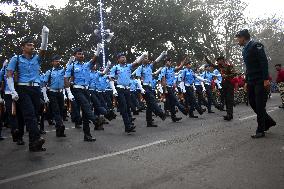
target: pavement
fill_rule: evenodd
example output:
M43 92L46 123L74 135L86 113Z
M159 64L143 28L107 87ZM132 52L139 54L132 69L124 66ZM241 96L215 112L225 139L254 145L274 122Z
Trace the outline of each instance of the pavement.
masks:
M225 189L284 189L284 110L278 108L280 101L278 94L274 94L267 104L267 109L278 125L269 130L265 138L257 139L251 139L250 135L254 133L256 128L256 116L249 107L243 104L236 106L234 110L234 120L230 122L225 122L222 117L224 113L214 109L215 114L205 114L196 119L184 117L179 123L172 123L169 118L163 122L158 118L154 118L159 128L146 128L145 112L136 117L135 124L137 128L135 134L128 135L124 133L123 123L120 116L105 126L105 131L91 131L97 139L96 143L83 142L83 130L75 129L73 124L65 121L67 138L56 138L54 127L46 126L48 132L45 136L47 152L32 153L28 152L28 145L18 146L12 142L8 129L4 129L3 135L9 137L5 140L0 142L0 189L7 189L89 189L106 189L119 188L148 189L152 188L171 189ZM24 139L27 143L27 135Z

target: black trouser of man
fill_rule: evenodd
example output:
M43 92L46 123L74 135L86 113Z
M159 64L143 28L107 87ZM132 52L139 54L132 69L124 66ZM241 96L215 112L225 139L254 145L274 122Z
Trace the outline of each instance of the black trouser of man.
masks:
M96 126L97 120L97 119L92 110L90 103L90 95L89 90L85 89L72 88L72 94L73 94L76 101L79 106L81 107L82 111L83 129L85 135L87 136L91 136L89 124L89 120L92 121Z
M105 99L108 109L109 110L113 110L113 94L112 90L106 90L105 95Z
M185 96L185 103L186 107L190 107L189 109L189 113L194 113L192 112L196 109L200 114L202 111L202 109L200 105L196 102L196 98L195 98L193 86L185 86L186 91Z
M34 86L17 86L17 90L19 97L19 103L22 114L24 119L24 123L26 124L27 128L29 131L29 139L30 143L35 141L39 139L40 137L40 132L38 126L38 114L40 106L40 100L41 92L40 87Z
M195 85L196 89L197 98L198 100L198 104L199 106L203 105L207 107L208 105L208 103L205 98L203 94L203 89L201 85Z
M52 111L52 115L55 121L56 125L55 125L57 129L64 127L63 124L63 120L64 102L64 96L62 92L54 92L50 91L49 90L48 95L50 101L49 106L51 107Z
M207 107L209 113L211 111L211 107L213 102L212 87L211 85L207 84L205 84L206 93L208 102Z
M164 114L162 110L158 105L155 97L151 86L144 85L143 87L145 91L145 95L144 93L143 98L145 99L147 107L146 110L146 119L147 123L152 123L152 112L157 116L161 117L163 120Z
M222 89L225 100L225 101L227 116L232 117L233 117L233 113L234 99L234 85L229 81L224 81L222 84Z
M175 91L173 87L167 87L166 101L168 102L171 114L171 118L175 118L176 117L176 113L175 109L176 105L180 111L185 115L187 115L187 112L184 106L182 105L181 104L178 100L178 99L175 94Z
M92 91L90 91L91 95L91 99L94 109L94 111L95 115L99 116L100 115L105 115L107 114L107 110L105 108L103 104L100 100L96 94L98 92Z
M23 140L24 130L24 126L25 126L23 117L18 102L16 102L16 115L12 115L12 101L13 103L12 96L9 94L5 94L4 97L5 102L5 106L8 117L8 122L11 127L11 132L13 139L13 141L22 140Z
M129 89L117 88L118 95L117 100L118 98L118 105L120 113L122 116L125 127L126 130L131 128L131 120L132 118L130 108L130 103L131 99L130 95L130 91Z
M220 93L220 109L223 110L226 102L225 103L226 95L226 94L224 90L224 85L222 82L222 88L220 89L218 89Z
M70 112L72 122L77 123L75 124L81 125L82 123L82 118L80 112L81 109L76 100L76 99L72 101L71 102L71 114Z
M249 103L252 108L257 115L257 120L258 126L256 132L257 133L264 133L265 129L266 131L266 126L270 126L269 124L275 121L267 114L266 109L266 104L268 96L268 94L265 88L264 87L263 81L257 81L259 82L249 83L248 83L247 87L248 93Z
M137 93L137 91L130 91L130 100L131 98L130 102L130 106L131 110L134 114L134 116L136 112L137 114L139 107L139 103Z

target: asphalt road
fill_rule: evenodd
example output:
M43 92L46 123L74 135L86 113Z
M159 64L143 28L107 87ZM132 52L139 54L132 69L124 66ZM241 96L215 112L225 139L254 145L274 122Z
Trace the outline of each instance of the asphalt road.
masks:
M254 140L249 137L254 133L256 126L256 117L249 107L239 104L235 109L234 121L226 122L222 120L223 113L215 110L215 114L205 114L196 119L183 117L182 121L178 123L172 123L170 118L163 122L155 117L158 128L146 128L145 113L140 114L136 119L137 133L130 135L124 134L121 116L114 120L110 124L105 126L105 131L93 132L97 139L94 143L83 142L83 131L71 127L75 126L69 122L65 122L67 138L56 138L54 128L50 126L45 127L49 132L45 135L47 152L33 153L28 152L28 145L20 146L13 144L11 137L0 143L0 189L16 188L27 189L81 189L89 188L94 189L123 188L144 189L153 188L170 189L175 188L208 189L223 188L242 189L284 189L284 110L278 108L280 100L276 93L268 102L267 109L277 122L277 126L271 129L265 138ZM8 136L9 130L5 129L3 134Z

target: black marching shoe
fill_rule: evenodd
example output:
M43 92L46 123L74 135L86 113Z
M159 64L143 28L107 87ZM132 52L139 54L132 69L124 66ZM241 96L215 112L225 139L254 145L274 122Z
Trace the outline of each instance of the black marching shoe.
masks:
M181 120L183 118L179 117L172 117L172 121L175 122L177 122Z
M163 122L166 118L167 117L165 113L163 113L159 116L162 120Z
M84 135L84 141L88 142L92 142L96 141L96 138L94 138L90 135Z
M66 137L66 134L64 133L65 129L65 127L63 126L57 129L56 130L56 137Z
M18 139L16 143L18 145L25 145L25 143L22 138L20 139Z
M41 146L45 143L45 139L41 138L38 139L33 142L29 143L29 151L32 152L37 152L46 151L46 149Z
M81 124L77 122L75 122L75 128L77 129L81 129L83 127L80 126Z
M266 121L265 124L265 130L263 131L268 131L271 127L276 126L276 122L275 121L271 119L271 120Z
M39 131L41 135L45 135L46 133L46 131L42 130Z
M136 132L135 128L137 128L135 126L131 126L131 127L125 129L126 134L127 133Z
M256 134L251 136L251 138L256 139L265 137L265 133L264 132L262 133L256 133Z
M208 110L208 113L216 113L211 110Z
M229 121L231 121L233 118L233 116L226 115L225 117L224 115L224 120Z
M149 122L148 124L147 122L147 127L158 127L158 125L156 125L151 122Z
M4 140L5 138L4 137L0 135L0 141Z
M190 112L189 115L190 118L198 118L198 116L195 116L193 112Z

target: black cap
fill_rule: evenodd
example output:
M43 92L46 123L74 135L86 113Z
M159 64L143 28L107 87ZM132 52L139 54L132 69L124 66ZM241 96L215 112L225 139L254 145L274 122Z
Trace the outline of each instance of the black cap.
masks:
M58 55L54 55L52 58L52 61L57 61L61 59L62 58Z
M171 57L167 57L165 60L165 62L170 61L172 61L172 58Z
M184 63L186 64L192 64L192 62L193 61L189 60Z
M78 47L74 49L73 54L74 55L78 52L83 52L82 48Z
M216 61L223 60L225 60L225 57L224 56L220 56L216 58Z
M23 46L28 43L34 43L34 39L31 37L28 37L24 38L21 42L21 46Z
M121 52L117 54L117 58L118 60L121 56L125 56L125 53Z
M245 37L247 39L251 38L250 37L249 31L246 29L244 29L240 31L234 36L237 37Z

